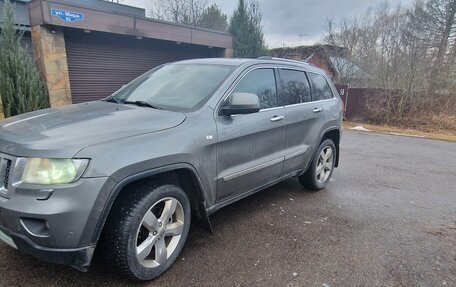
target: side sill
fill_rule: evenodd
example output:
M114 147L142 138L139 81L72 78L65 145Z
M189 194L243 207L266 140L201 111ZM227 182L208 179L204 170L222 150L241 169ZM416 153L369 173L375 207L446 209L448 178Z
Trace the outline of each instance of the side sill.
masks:
M293 172L282 177L272 181L266 184L252 190L244 193L224 200L214 205L207 209L207 214L209 215L213 214L220 209L230 204L240 200L244 198L254 194L258 192L276 184L282 181L296 176L302 173L302 169L297 171Z

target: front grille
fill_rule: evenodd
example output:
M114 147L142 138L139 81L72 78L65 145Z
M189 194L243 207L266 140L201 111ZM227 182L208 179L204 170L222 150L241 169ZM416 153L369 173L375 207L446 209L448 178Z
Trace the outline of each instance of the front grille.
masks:
M8 187L10 176L11 169L12 165L12 161L10 159L4 158L0 158L0 189L8 189Z
M11 167L11 160L6 159L5 162L6 160L6 165L5 169L4 174L3 184L5 188L8 188L9 178Z

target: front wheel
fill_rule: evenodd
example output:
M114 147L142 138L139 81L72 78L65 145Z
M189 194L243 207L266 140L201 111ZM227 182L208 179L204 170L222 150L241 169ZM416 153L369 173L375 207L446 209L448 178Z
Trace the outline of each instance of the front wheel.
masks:
M313 160L305 173L299 177L299 182L306 188L310 190L317 191L325 188L329 181L332 175L335 165L336 154L336 150L333 140L327 139L321 143Z
M163 185L154 188L141 190L129 190L127 196L118 201L108 220L103 240L106 247L105 258L115 269L134 280L143 281L151 280L163 274L176 260L184 245L189 232L191 212L188 197L180 187L173 185Z

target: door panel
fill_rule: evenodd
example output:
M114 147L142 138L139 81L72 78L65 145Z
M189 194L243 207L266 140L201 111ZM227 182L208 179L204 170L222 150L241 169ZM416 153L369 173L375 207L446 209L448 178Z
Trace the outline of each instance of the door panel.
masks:
M323 121L319 113L314 113L313 110L315 105L311 102L290 106L286 106L288 124L285 144L286 152L283 175L285 175L304 168L307 163L311 160L315 146L315 141L318 137Z
M278 107L279 103L276 82L276 74L274 68L257 68L244 74L231 93L252 93L258 96L262 110L256 113L226 117L216 117L218 137L217 156L217 201L236 196L267 184L277 179L280 175L283 167L284 153L283 153L286 129L286 112L284 107Z
M315 150L316 140L319 136L320 130L324 123L320 104L316 102L312 102L311 86L304 71L285 69L280 69L280 74L282 82L282 96L285 106L288 121L285 144L285 160L282 175L286 175L305 168L308 162L312 159L313 151Z
M261 111L257 113L230 117L221 117L217 119L218 138L217 157L218 186L217 199L220 200L241 194L268 183L275 180L279 177L282 170L284 156L283 152L285 137L285 121L271 121L272 118L285 115L285 109L281 107Z

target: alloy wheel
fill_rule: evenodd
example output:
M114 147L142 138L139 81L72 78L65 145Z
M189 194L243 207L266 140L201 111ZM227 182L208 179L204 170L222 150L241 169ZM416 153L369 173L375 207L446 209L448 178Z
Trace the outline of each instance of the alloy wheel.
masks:
M136 236L136 255L138 260L144 267L151 268L156 267L164 263L172 254L176 249L181 238L184 227L184 222L185 218L184 211L181 204L177 199L170 197L166 197L157 202L147 211L142 220Z
M334 156L333 150L331 146L325 146L327 147L323 148L319 155L318 161L316 169L316 173L317 181L324 184L329 177L331 173L333 166Z

